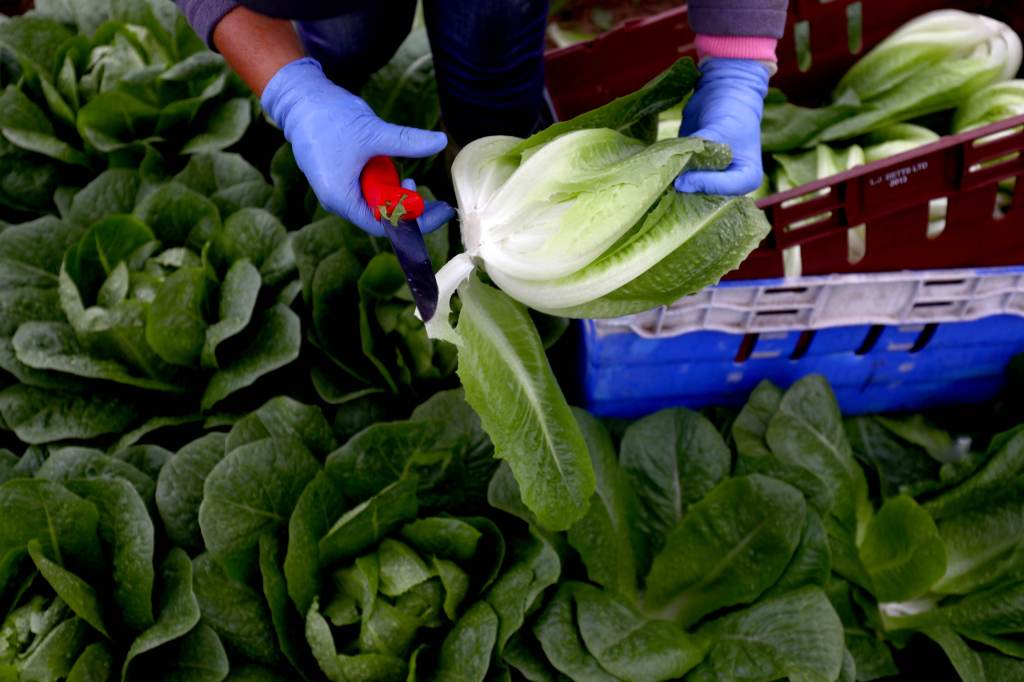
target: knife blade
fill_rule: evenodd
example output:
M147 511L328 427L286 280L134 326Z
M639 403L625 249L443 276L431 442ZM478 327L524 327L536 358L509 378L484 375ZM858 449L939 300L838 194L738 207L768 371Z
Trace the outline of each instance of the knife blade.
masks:
M436 279L424 238L414 221L400 221L396 226L388 222L383 223L385 232L391 242L422 320L426 322L432 318L436 310L439 293Z
M415 220L422 214L424 207L422 196L401 186L397 169L389 157L379 156L370 159L361 175L361 187L363 196L373 211L376 218L380 219L402 269L421 319L426 322L432 318L436 310L438 298L438 287L424 238Z

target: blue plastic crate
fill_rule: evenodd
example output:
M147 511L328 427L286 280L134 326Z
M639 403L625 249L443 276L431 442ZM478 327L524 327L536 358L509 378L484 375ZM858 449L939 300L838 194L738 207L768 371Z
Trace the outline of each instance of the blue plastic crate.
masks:
M741 406L758 383L766 378L784 387L810 373L822 374L829 380L844 411L849 414L904 410L984 401L993 398L1004 383L1006 366L1015 354L1024 352L1024 268L992 268L971 270L912 272L724 283L674 305L627 318L581 322L581 393L587 409L602 416L636 417L666 407Z

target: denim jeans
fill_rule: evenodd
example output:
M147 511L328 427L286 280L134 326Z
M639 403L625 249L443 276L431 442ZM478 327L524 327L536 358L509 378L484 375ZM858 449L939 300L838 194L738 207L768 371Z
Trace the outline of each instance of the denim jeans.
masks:
M544 97L543 50L549 0L423 0L424 18L433 53L443 117L448 132L457 143L464 144L479 137L498 134L527 136L552 120ZM357 91L371 74L389 61L412 27L416 0L356 0L340 3L346 10L334 18L298 23L299 33L308 54L319 61L330 77L345 88Z

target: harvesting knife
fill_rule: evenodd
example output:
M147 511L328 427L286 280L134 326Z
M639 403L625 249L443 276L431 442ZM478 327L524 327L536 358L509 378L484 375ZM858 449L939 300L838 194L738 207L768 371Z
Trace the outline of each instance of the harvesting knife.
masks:
M416 192L402 187L396 167L388 156L377 156L370 159L362 171L360 182L363 197L372 209L375 218L382 221L384 230L392 245L421 318L425 323L432 318L436 310L438 299L438 287L424 238L415 221L422 215L425 205L422 196Z

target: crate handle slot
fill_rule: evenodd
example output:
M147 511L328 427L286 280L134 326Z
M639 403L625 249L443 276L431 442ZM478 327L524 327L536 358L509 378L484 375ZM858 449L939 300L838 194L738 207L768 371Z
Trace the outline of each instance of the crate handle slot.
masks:
M798 360L806 356L812 341L815 335L815 330L804 330L800 335L793 351L790 356L790 360Z
M935 323L928 323L924 328L919 335L912 346L909 350L909 353L917 353L925 348L935 335L938 325Z
M749 360L759 336L757 333L750 333L745 334L737 350L737 353L734 359L734 363L741 364Z
M855 355L865 355L871 351L876 346L884 328L882 325L872 325L866 335L860 346L855 351Z

